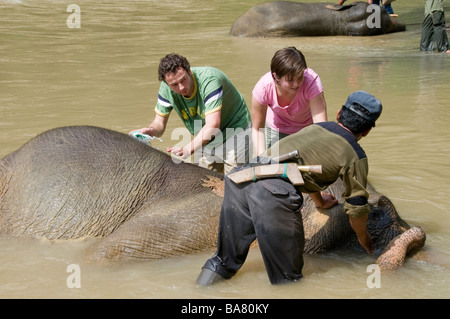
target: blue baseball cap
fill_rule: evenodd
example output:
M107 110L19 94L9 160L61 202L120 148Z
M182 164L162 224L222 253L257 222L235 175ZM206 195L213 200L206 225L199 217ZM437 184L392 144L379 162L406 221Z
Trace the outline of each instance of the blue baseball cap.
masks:
M351 94L350 94L344 106L351 110L372 123L373 126L375 126L375 122L381 114L382 110L382 105L380 100L376 98L372 95L364 91L357 91ZM367 112L364 112L356 108L355 109L355 104L362 106Z

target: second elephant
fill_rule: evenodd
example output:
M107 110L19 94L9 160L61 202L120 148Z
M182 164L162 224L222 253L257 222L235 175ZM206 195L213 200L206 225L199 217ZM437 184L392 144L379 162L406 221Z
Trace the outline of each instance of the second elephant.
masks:
M244 37L283 37L306 36L335 36L339 35L352 36L360 36L377 35L407 30L405 24L396 18L391 17L384 9L377 6L371 7L365 2L358 2L345 6L333 5L325 3L304 3L285 1L273 1L252 7L235 21L230 31L230 35Z

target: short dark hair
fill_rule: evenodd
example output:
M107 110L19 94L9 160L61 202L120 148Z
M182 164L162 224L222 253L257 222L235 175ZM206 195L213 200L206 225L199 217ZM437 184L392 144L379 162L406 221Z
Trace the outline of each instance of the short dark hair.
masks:
M298 50L294 47L287 47L277 51L274 55L271 61L271 74L275 73L280 78L284 76L292 77L299 73L304 71L308 67L304 56L302 52Z
M158 75L159 81L165 81L165 78L166 74L171 73L175 73L179 67L181 67L187 71L191 70L190 69L190 65L187 59L184 57L178 54L171 53L171 54L166 55L165 57L160 60L160 63L158 71Z
M348 108L344 104L339 115L338 122L350 130L352 133L357 134L362 133L367 130L373 127L373 122L370 121L357 114L357 113ZM358 104L353 104L354 108L364 113L369 112L365 108Z

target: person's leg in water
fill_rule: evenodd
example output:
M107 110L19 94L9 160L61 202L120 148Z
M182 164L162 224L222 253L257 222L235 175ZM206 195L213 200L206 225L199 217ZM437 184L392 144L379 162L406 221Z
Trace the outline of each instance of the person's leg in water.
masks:
M300 278L303 265L304 234L300 211L302 204L302 195L297 193L293 185L281 179L268 179L239 185L226 178L224 203L222 207L219 228L218 248L215 254L205 264L197 282L201 285L208 285L222 278L229 279L239 270L245 261L250 246L256 237L261 251L269 278L272 284L294 281Z

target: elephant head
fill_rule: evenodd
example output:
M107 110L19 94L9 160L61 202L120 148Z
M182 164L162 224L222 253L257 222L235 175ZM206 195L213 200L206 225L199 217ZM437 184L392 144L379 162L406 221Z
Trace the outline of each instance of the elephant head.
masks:
M412 227L401 218L392 202L385 196L377 192L369 184L368 189L370 194L369 201L371 208L368 218L367 229L372 238L375 252L380 254L376 262L381 269L392 270L402 266L406 257L424 246L426 238L425 232L420 227ZM350 224L341 204L329 210L319 210L315 208L312 200L306 194L304 206L302 210L306 241L305 248L305 253L315 253L327 251L340 247L354 247L363 250L358 241L356 235L351 228ZM339 179L326 190L334 195L342 203L343 183Z

